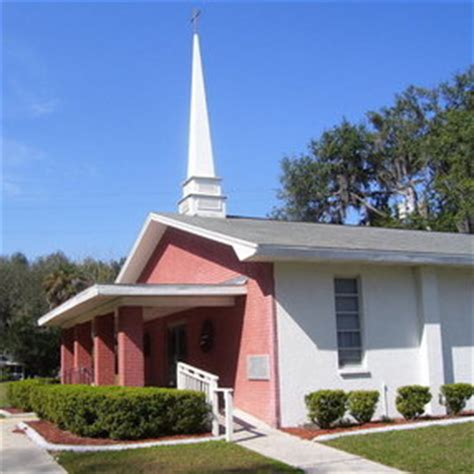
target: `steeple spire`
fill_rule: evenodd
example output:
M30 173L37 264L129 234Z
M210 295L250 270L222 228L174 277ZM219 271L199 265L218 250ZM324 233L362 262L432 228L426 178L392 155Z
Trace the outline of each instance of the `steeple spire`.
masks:
M199 39L197 31L197 21L200 11L194 11L192 19L193 31L192 78L189 135L187 179L183 184L183 197L178 204L179 212L183 214L213 217L225 217L225 198L222 194L220 180L215 173L213 152L206 98L204 78L201 57Z

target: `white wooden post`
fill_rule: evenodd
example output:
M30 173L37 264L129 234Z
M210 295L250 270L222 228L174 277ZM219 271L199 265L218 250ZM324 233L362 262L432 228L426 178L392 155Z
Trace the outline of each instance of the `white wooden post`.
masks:
M219 400L217 383L212 383L209 388L210 388L210 399L212 410L212 432L213 436L219 436L219 421L218 417L219 415Z
M225 421L225 438L228 442L232 441L233 437L233 389L227 388L218 388L215 393L223 393L224 399Z
M225 426L226 431L225 433L227 442L231 442L233 438L233 400L232 389L224 389L225 411Z

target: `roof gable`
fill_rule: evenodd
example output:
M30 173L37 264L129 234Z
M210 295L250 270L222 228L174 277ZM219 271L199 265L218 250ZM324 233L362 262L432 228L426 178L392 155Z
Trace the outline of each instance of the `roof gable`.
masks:
M474 263L474 236L470 235L352 226L239 218L212 218L171 214L161 214L151 213L148 218L117 279L117 283L132 283L136 281L168 226L202 237L231 246L240 261L278 261L282 260L303 261L353 261L379 263L420 265L424 264L469 266Z

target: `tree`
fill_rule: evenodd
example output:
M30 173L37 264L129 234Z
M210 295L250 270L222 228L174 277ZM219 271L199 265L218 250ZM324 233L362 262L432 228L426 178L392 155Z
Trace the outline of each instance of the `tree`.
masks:
M283 188L277 196L287 204L282 208L275 210L274 216L281 219L343 223L352 210L361 213L365 219L369 219L370 211L383 213L373 207L370 201L374 192L370 188L373 167L370 162L373 151L373 141L365 126L351 124L344 119L341 124L323 133L320 139L312 141L307 154L295 159L285 158L282 163L283 172L282 177Z
M391 219L399 219L401 209L411 216L426 217L424 204L425 200L424 195L429 177L429 169L427 165L427 157L424 151L426 137L429 131L431 114L436 108L436 94L431 91L410 86L403 93L395 96L395 103L376 112L369 112L367 116L372 127L375 144L374 150L375 154L372 160L373 166L373 181L372 186L377 188L380 193L386 196L387 200L392 206Z
M88 280L75 266L70 264L62 266L45 277L43 284L47 301L50 309L54 308L58 306L85 289L92 284L92 280Z
M367 124L352 124L344 119L340 124L326 131L308 147L308 152L300 157L285 157L282 162L281 187L277 196L283 203L272 211L273 217L280 219L338 223L354 222L360 225L366 225L470 232L474 232L474 187L472 158L474 154L474 69L470 68L467 72L457 75L451 81L429 90L411 86L396 96L393 105L367 113Z
M59 334L56 328L39 328L36 321L51 308L59 304L96 281L109 282L114 280L120 267L120 261L103 262L88 258L81 262L71 262L61 251L30 261L21 253L0 257L0 348L18 361L24 364L28 375L54 375L57 371L59 360Z
M37 326L36 320L27 315L15 317L8 326L5 333L6 343L4 346L8 353L12 355L16 361L24 364L26 375L50 376L56 376L59 365L59 331L54 328L41 328Z
M433 198L441 228L456 228L459 232L474 233L474 84L474 67L470 67L464 74L457 75L452 83L443 83L440 88L440 100L445 106L430 124L430 132L427 138L426 149L432 159L431 165L433 170L434 180L433 185L434 189Z

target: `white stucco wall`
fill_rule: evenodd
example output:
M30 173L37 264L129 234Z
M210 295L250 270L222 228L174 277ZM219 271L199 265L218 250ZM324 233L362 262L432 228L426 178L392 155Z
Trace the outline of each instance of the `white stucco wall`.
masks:
M312 391L327 388L341 388L345 390L364 389L376 389L381 391L383 383L387 384L388 416L397 416L394 402L395 392L398 386L423 382L427 378L423 375L426 365L420 346L422 330L417 280L414 269L407 267L364 265L331 265L312 263L275 263L276 301L278 333L281 416L281 426L294 426L308 422L303 396ZM448 334L452 341L444 348L444 354L452 354L454 371L463 381L472 370L472 362L466 362L466 358L472 355L472 344L463 333L472 330L472 290L465 281L470 275L462 271L455 280L442 272L439 276L439 297L442 302L443 337ZM361 287L361 317L362 335L365 354L362 368L366 373L352 374L339 373L337 355L336 322L334 298L334 277L360 277ZM447 314L452 314L456 309L461 316L444 324ZM377 416L384 415L384 403L380 401Z
M440 295L440 307L442 326L442 335L444 367L446 383L461 382L467 382L474 383L474 285L472 272L468 270L443 270L437 272ZM474 409L474 400L471 399L468 409Z

